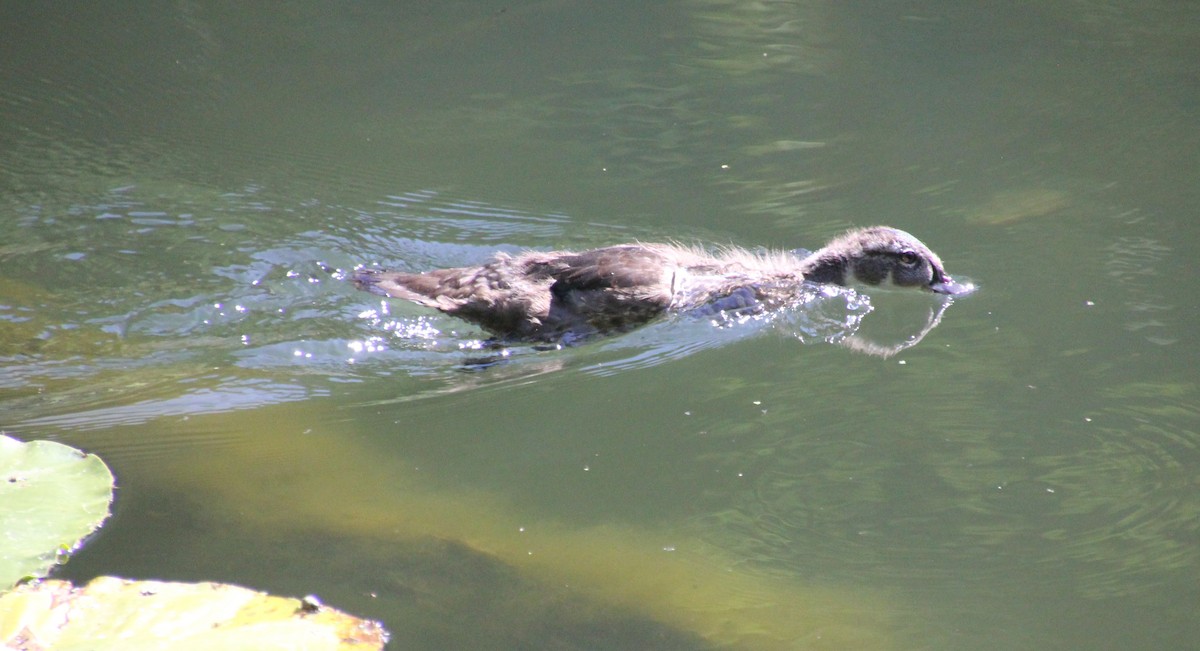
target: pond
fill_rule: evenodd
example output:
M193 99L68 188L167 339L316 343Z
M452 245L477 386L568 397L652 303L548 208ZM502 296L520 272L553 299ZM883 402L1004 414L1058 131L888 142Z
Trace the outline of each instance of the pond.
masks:
M100 454L119 479L113 519L57 574L80 583L98 576L229 582L283 595L315 594L333 607L385 622L395 649L1030 649L1184 649L1200 637L1200 376L1197 372L1197 283L1200 126L1200 7L1172 2L983 3L678 0L653 4L574 1L325 4L300 0L280 5L173 2L141 7L5 4L0 16L0 429L24 439L51 438ZM979 291L946 303L925 294L832 294L771 319L666 319L633 332L567 347L489 346L485 331L429 309L356 291L347 274L361 266L414 270L479 263L496 251L579 249L635 240L771 249L815 248L846 228L884 223L915 233ZM906 342L914 324L945 308L924 339L887 357L845 345L854 332Z

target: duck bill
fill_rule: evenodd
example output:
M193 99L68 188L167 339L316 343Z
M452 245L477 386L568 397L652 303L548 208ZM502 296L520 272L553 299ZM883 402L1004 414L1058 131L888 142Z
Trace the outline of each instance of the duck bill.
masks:
M971 293L975 290L975 285L969 282L965 283L956 282L950 276L944 276L941 281L930 284L927 288L936 293L946 295L963 295Z

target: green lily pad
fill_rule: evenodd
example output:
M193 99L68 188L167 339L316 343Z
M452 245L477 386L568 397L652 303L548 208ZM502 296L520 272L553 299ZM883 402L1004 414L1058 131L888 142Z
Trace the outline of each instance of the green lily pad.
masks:
M108 468L98 457L52 441L23 442L0 434L0 591L25 577L44 576L54 565L62 560L108 517L114 479Z
M379 622L359 619L324 606L311 597L300 599L278 597L232 585L213 583L182 583L126 580L114 577L99 577L83 587L73 587L69 582L52 580L23 585L0 597L0 644L3 648L54 649L58 651L163 650L179 651L246 650L363 651L383 648L389 635Z

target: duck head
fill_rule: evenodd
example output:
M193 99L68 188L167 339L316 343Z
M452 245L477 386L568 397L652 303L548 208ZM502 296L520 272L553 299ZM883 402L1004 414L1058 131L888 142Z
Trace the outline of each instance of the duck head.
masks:
M975 288L972 284L955 282L945 271L941 259L919 240L905 231L885 226L877 226L852 230L832 240L824 247L803 260L802 267L805 279L821 283L849 284L855 281L872 287L888 283L901 287L915 287L946 295L967 294Z

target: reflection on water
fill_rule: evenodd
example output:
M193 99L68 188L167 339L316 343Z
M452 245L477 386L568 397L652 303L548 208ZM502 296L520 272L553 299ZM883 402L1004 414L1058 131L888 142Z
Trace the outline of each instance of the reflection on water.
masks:
M403 648L771 648L1187 648L1200 634L1194 612L1199 562L1195 285L1186 281L1196 255L1196 7L1188 3L1075 1L1066 4L747 2L693 0L651 5L549 2L258 6L180 3L130 11L0 4L0 427L17 435L61 438L111 459L122 485L113 523L64 570L74 579L102 573L223 580L322 599L388 623ZM495 252L673 239L787 248L816 244L847 226L879 222L914 231L986 290L951 305L919 297L832 290L770 315L677 316L624 335L560 350L489 346L482 331L440 314L359 293L343 278L359 264L416 270L478 262ZM889 359L851 353L878 344Z
M738 549L749 562L776 569L782 561L796 572L827 579L830 573L886 573L907 582L941 567L946 579L983 581L997 589L1020 589L1029 578L1012 572L1012 566L1030 558L1045 571L1059 571L1075 562L1090 569L1066 579L1082 595L1093 597L1134 594L1156 589L1156 579L1200 564L1196 522L1200 501L1191 496L1200 438L1195 432L1196 410L1179 410L1175 397L1195 395L1195 386L1145 385L1105 391L1105 402L1119 405L1140 394L1139 407L1104 407L1035 435L1054 439L1031 447L1018 434L936 421L923 424L926 431L950 433L928 441L888 441L885 433L856 432L855 423L823 427L820 433L780 423L773 427L728 425L719 429L754 437L755 449L711 458L713 466L754 476L738 508L707 514L702 529L720 536L724 546ZM813 568L809 557L849 549L852 562L840 568ZM821 410L868 409L856 399L845 405L808 405L808 418L821 419ZM945 411L967 416L987 410L985 405L946 405ZM931 537L955 544L931 547L925 543Z
M322 393L308 390L301 386L255 381L240 381L229 378L219 378L219 389L188 387L183 395L75 412L70 414L36 417L17 423L20 428L35 431L45 428L59 428L78 431L109 428L143 423L164 417L183 418L198 415L261 407L270 404L294 401L318 396Z
M1144 236L1126 236L1117 239L1107 249L1106 273L1118 285L1137 289L1125 304L1129 314L1125 328L1144 336L1146 340L1159 345L1169 345L1179 342L1177 337L1161 334L1172 330L1168 322L1178 309L1166 291L1141 289L1147 285L1152 285L1161 274L1159 270L1173 249L1164 243Z

